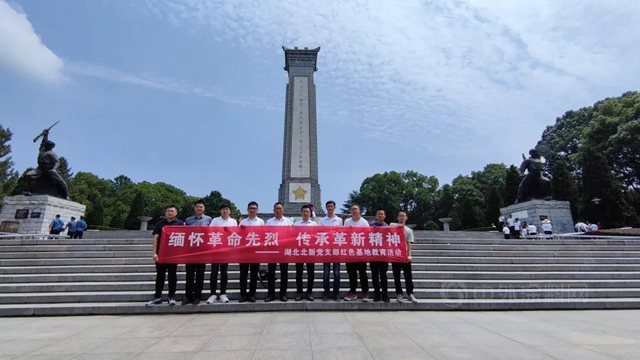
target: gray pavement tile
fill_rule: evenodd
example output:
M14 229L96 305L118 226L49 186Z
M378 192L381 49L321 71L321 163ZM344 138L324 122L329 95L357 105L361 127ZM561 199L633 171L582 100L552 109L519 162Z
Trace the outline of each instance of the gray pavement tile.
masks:
M94 353L90 354L83 354L76 356L71 359L75 360L129 360L139 354L137 353L111 353L97 354Z
M93 328L82 331L73 336L72 338L79 339L105 338L109 338L107 339L118 337L123 334L129 332L133 332L140 327L111 326L98 326ZM140 326L144 328L144 325Z
M260 349L256 350L252 359L255 360L313 360L313 355L311 350L298 349L294 350L267 350Z
M426 350L432 357L438 360L496 360L495 358L479 350L478 348L470 346L464 347L432 347Z
M265 324L270 321L271 314L267 313L242 313L240 314L236 314L228 320L227 325L236 324Z
M382 333L387 334L397 334L402 335L402 333L398 327L391 325L383 323L372 323L352 322L351 324L353 328L357 333L362 335L369 334L378 334Z
M280 323L285 323L289 324L292 323L296 324L307 323L308 319L307 314L303 312L296 312L288 313L276 313L272 314L269 320L269 324Z
M454 347L458 346L463 347L471 345L464 341L459 338L454 336L449 333L441 332L432 332L427 331L421 332L412 333L406 336L418 345L424 348L433 347Z
M146 324L147 326L152 327L160 327L169 325L174 326L178 326L183 325L189 323L195 319L199 314L172 314L170 315L165 315L154 317L154 319Z
M0 329L0 342L10 340L16 339L20 339L32 334L34 330L30 329L20 328L8 329L4 328L6 329Z
M311 336L312 350L320 349L343 348L356 348L360 347L364 348L365 346L363 342L359 336L355 333L351 334L344 333L340 334L322 334L312 333Z
M200 325L205 326L217 326L221 327L223 325L227 324L232 317L234 316L225 314L200 314L192 319L184 326L196 326Z
M43 347L53 344L56 340L13 340L9 341L4 341L0 342L0 356L20 355L24 355L37 350Z
M139 354L135 356L132 360L191 360L195 356L196 352L184 352L162 353L149 353L145 352Z
M584 332L574 331L549 331L545 334L564 341L571 344L588 345L624 344L639 344L640 339L629 337L631 336L615 336L599 331L596 329L592 329L589 331L585 330Z
M109 340L101 345L89 351L88 353L94 353L98 354L103 353L138 353L143 351L158 342L164 340L158 336L154 338L117 338Z
M178 352L198 352L211 338L211 336L201 337L197 337L169 337L163 338L145 350L144 352L155 353Z
M368 334L361 334L360 336L363 342L368 349L371 350L375 348L383 348L391 346L396 347L414 346L417 345L415 342L405 335L401 333L370 333Z
M413 346L397 347L393 347L377 348L369 349L374 359L379 360L393 359L412 360L437 360L422 348L416 345Z
M276 322L272 322L268 323L265 330L265 334L285 334L307 332L307 334L310 330L306 320L302 322L292 322L294 323L286 322L282 322L280 323Z
M544 333L536 331L514 331L510 332L506 332L499 334L511 339L521 344L528 345L568 345L568 343L562 340Z
M350 333L356 333L355 330L350 323L346 322L325 323L323 322L310 322L309 324L311 333L345 333L349 334Z
M519 345L516 341L501 335L486 330L482 330L477 332L462 332L464 333L452 332L451 334L456 337L462 340L471 345L479 347L490 345L512 346Z
M477 349L499 360L556 360L555 358L536 349L521 345L504 346L502 345L491 345L480 347Z
M578 345L568 345L566 346L537 346L533 348L538 351L552 356L553 357L564 360L617 360L613 357L611 357L596 351L591 350Z
M441 322L434 324L439 328L450 333L454 332L459 333L469 333L482 332L486 332L487 330L473 323L469 322Z
M61 340L32 352L28 355L50 354L52 355L65 354L82 354L93 349L109 340L110 339L81 339L73 338L71 339Z
M284 335L274 334L267 334L263 335L258 345L257 349L262 350L275 350L300 349L311 350L311 341L309 333L299 333L295 334L288 334Z
M203 337L207 336L212 337L219 333L224 325L192 325L189 323L178 328L169 334L168 337L192 337L194 336L199 337Z
M17 360L15 359L24 360L68 360L71 356L67 354L59 354L55 355L49 354L39 354L35 355L29 354L27 355L23 355L15 357L12 357L11 360Z
M202 352L218 351L237 350L255 350L257 347L262 335L216 335L209 340L200 350Z
M637 360L640 356L640 345L636 344L616 344L614 345L607 345L585 346L584 347L589 350L594 351L607 356L612 357L618 360Z
M251 360L254 354L254 350L236 350L232 351L202 351L197 353L191 360Z
M145 325L137 327L133 327L117 336L117 338L129 339L134 338L159 338L164 337L178 329L181 326L176 324L174 325L170 324L164 325L157 324L153 326L149 325Z
M25 340L44 340L48 339L55 340L59 340L69 338L79 333L81 329L77 327L63 327L63 325L57 326L42 327L39 331L35 331L28 335L23 338Z
M307 316L309 323L348 323L348 318L341 312L320 312L318 313L308 313Z
M351 349L347 348L333 349L327 349L313 350L313 360L334 360L338 359L343 360L372 360L373 358L371 354L367 349L363 347L364 348Z
M264 323L248 324L226 324L220 329L219 334L230 335L241 335L245 336L254 335L262 335L266 329L267 323L263 322Z

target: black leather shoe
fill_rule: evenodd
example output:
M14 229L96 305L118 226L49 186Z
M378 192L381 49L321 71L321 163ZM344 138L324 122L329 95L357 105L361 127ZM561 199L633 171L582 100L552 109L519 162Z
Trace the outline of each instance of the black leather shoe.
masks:
M301 301L302 299L302 294L297 294L295 298L295 301Z
M275 296L269 296L263 301L266 302L270 302L275 300Z
M306 296L306 300L309 301L314 301L314 298L311 294L307 294Z
M386 295L382 295L382 301L386 303L389 303L390 301L389 297Z
M253 303L257 301L256 300L254 296L249 296L247 300L248 301Z
M194 305L198 305L200 303L200 299L197 299L197 298L193 300L192 303Z
M240 296L239 301L239 303L243 303L247 301L247 297L245 296Z
M190 299L186 298L181 302L181 305L190 305L192 303Z
M283 295L283 296L280 297L280 301L285 302L289 301L288 300L288 299L287 297Z

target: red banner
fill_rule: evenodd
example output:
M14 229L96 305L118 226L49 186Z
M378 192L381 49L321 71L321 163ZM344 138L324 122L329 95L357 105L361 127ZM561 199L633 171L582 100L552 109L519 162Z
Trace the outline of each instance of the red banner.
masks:
M403 226L371 227L292 226L211 227L207 226L164 226L159 248L159 262L180 264L193 263L336 263L377 261L394 262L407 262L407 255Z

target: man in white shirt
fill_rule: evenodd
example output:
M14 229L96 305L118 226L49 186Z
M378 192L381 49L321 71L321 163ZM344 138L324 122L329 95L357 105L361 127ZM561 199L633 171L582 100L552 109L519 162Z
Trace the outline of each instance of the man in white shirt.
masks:
M340 263L323 263L323 284L324 290L323 301L333 300L338 301L339 300L340 278ZM331 200L326 202L325 206L328 214L319 221L319 226L343 226L343 222L341 218L335 215L336 203ZM330 292L330 274L333 267L333 293Z
M553 233L553 228L551 223L549 219L545 219L542 223L542 230L544 235L552 235Z
M260 263L242 263L240 266L240 298L239 302L243 302L247 301L252 302L256 302L255 295L257 288L257 279ZM242 220L239 225L242 227L247 226L264 226L264 221L257 217L258 211L258 203L252 200L248 205L248 217ZM247 275L249 272L249 293L247 293Z
M396 290L397 299L398 303L403 302L403 295L400 278L401 270L404 274L407 295L412 303L416 303L418 302L413 293L414 287L412 279L412 270L411 266L412 258L412 245L414 242L414 235L412 229L407 226L406 227L407 215L404 211L401 211L398 216L398 223L391 223L390 226L396 226L400 225L404 227L407 250L407 263L392 263L392 269L394 278L394 282Z
M518 239L520 238L521 230L521 223L519 219L520 218L516 218L514 222L514 230L515 238Z
M293 223L290 219L283 216L284 210L283 203L277 202L273 205L274 216L266 221L266 226L293 226ZM278 263L268 263L268 294L265 302L273 301L276 299L275 294L275 276ZM286 295L288 282L288 263L280 263L280 274L281 280L279 297L282 302L286 302L288 300Z
M357 286L358 274L360 275L360 281L362 293L362 302L369 302L368 291L368 278L366 270L366 262L347 262L346 266L349 277L349 283L350 289L344 299L346 301L351 301L357 299L356 290ZM352 204L350 208L351 217L345 220L344 226L369 227L369 223L360 215L361 210L359 204Z
M528 236L537 236L537 227L535 225L531 224L529 225L528 226L526 230Z
M503 225L503 234L505 239L510 239L510 235L511 231L507 225Z
M507 223L510 230L510 234L514 236L515 239L515 221L512 216L513 215L509 215L508 220L507 218Z
M307 283L306 300L310 301L314 301L314 297L312 296L314 281L314 277L315 263L306 263L308 281ZM303 298L303 278L302 280L304 263L296 263L296 283L297 293L295 301L301 301ZM310 219L311 215L311 209L309 205L302 205L301 212L302 220L296 223L295 226L319 226L316 222Z
M589 224L589 230L593 232L595 232L599 230L598 225L596 223L593 223Z
M589 230L587 225L583 222L579 221L575 226L576 231L581 232L586 232Z
M211 264L210 283L210 288L211 296L207 299L207 304L212 304L217 300L223 303L228 303L229 301L228 297L226 294L228 279L228 263L221 264ZM235 227L238 225L236 220L230 217L231 213L231 209L229 204L222 204L219 208L220 214L221 216L215 218L211 221L210 226L216 226ZM220 295L216 296L217 288L218 271L220 271Z

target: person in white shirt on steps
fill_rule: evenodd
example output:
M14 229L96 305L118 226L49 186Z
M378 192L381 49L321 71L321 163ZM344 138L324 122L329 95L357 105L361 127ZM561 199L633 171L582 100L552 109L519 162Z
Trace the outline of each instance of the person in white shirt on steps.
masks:
M273 207L274 217L267 219L266 226L293 226L293 222L288 218L283 216L284 211L284 207L282 203L276 202ZM270 302L276 300L275 291L275 277L278 264L276 263L268 263L268 295L264 302ZM287 302L287 297L286 296L288 284L288 263L280 263L280 288L279 299L283 302Z
M228 279L228 263L221 264L211 264L210 283L210 288L211 296L207 299L207 304L212 304L217 300L223 303L228 303L229 301L228 297L226 294ZM221 216L215 218L211 221L210 226L231 226L235 227L238 225L236 220L230 217L231 213L231 209L229 204L221 204L219 208ZM220 295L216 296L217 288L218 271L220 271Z
M323 263L323 284L324 290L323 301L327 301L332 300L337 301L339 300L340 278L340 263ZM343 220L339 217L335 215L336 203L331 200L326 202L325 206L328 214L319 221L319 226L343 226ZM330 275L333 268L333 292L330 291Z

